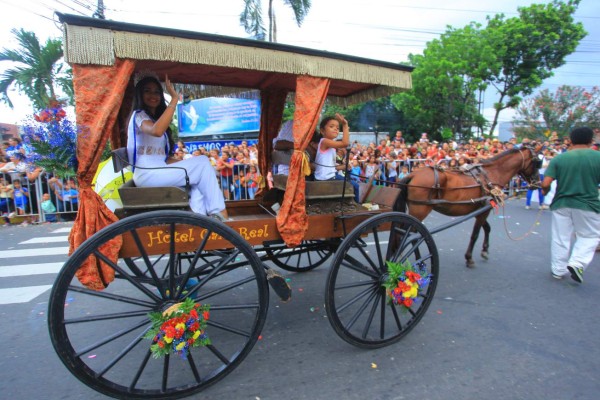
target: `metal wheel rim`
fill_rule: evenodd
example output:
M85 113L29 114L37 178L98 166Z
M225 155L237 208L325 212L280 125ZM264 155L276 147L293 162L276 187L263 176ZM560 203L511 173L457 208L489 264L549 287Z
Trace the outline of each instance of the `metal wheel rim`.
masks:
M238 366L255 344L265 322L268 305L268 288L263 266L252 248L232 229L214 220L187 212L175 211L144 213L124 219L100 231L82 245L70 258L62 269L52 290L49 305L49 330L53 345L60 359L77 378L90 387L105 394L120 398L178 398L198 392L221 379ZM150 325L145 310L162 308L164 293L158 288L160 280L154 282L154 296L159 297L161 306L148 295L132 297L125 302L128 308L131 302L141 309L134 311L117 310L110 313L92 310L92 317L73 315L76 302L71 295L98 297L77 286L74 276L79 264L102 243L118 234L143 226L181 224L203 227L224 238L234 245L229 251L200 252L195 267L190 274L199 280L186 291L197 301L207 303L225 298L227 302L213 303L207 331L213 342L213 346L194 348L186 361L174 355L158 360L151 358L149 350L150 340L138 338ZM94 323L94 327L101 330L104 326L89 318L102 318L111 323L95 342L89 343L69 331L71 326ZM115 349L109 349L110 357L103 357L103 364L95 362L101 357L101 350L110 344L127 353L119 360ZM129 366L124 364L127 355L134 358L134 376L121 379L117 372L128 373ZM149 287L148 279L129 272L133 282ZM122 306L120 301L99 297L103 301L114 304L114 309ZM113 329L118 319L130 320L117 330ZM244 326L234 326L231 320L243 320ZM123 269L127 264L120 258L116 266ZM184 286L176 286L173 296L180 290L184 293ZM119 279L115 280L106 290L113 285L119 290ZM122 335L104 344L108 337ZM224 337L233 338L231 343L225 343ZM172 275L180 279L181 274L176 271ZM128 279L120 279L136 288ZM121 343L126 336L124 349Z

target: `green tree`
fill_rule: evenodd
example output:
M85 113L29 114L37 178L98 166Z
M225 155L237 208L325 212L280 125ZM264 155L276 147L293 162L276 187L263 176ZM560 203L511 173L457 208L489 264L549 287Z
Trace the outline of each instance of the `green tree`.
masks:
M61 61L63 56L62 43L59 39L48 39L42 47L36 35L23 29L13 29L12 32L19 43L19 48L15 50L7 49L0 50L0 61L10 61L17 64L16 66L5 70L0 77L0 94L2 100L12 109L13 105L8 95L9 88L14 85L18 91L26 95L32 102L36 110L47 108L53 100L57 100L56 88L61 87L66 94L72 99L72 80L69 73L70 69L63 73L63 65Z
M552 132L556 132L559 138L567 136L574 127L581 126L587 126L596 127L600 126L600 88L594 86L590 91L584 88L564 85L552 93L547 89L541 91L535 96L524 100L517 110L517 115L513 118L514 130L517 136L521 138L539 139L543 140L550 136Z
M494 70L488 82L497 90L499 98L494 107L496 111L489 132L494 130L498 122L499 113L504 109L517 107L523 97L532 94L535 88L539 87L545 79L552 76L552 70L563 65L566 56L572 53L586 33L581 23L574 23L573 16L581 0L559 1L555 0L547 4L534 4L528 7L518 8L519 16L507 19L501 14L489 19L486 31L487 40L493 48L500 64Z
M486 81L493 70L497 68L497 61L494 54L494 50L485 39L484 33L478 24L472 23L461 29L449 27L441 37L428 43L423 55L409 55L410 63L415 66L412 77L413 87L411 91L392 96L392 102L410 118L410 131L426 131L435 139L442 139L442 132L453 132L464 138L470 136L472 125L483 129L485 121L478 111L477 95L488 86Z
M262 2L259 0L244 0L244 9L240 15L240 22L247 33L259 40L265 40L268 34L268 42L277 42L276 37L276 19L273 4L273 0L268 0L268 32L264 25L263 21ZM311 4L310 0L283 0L284 4L292 9L297 25L300 27L310 8Z

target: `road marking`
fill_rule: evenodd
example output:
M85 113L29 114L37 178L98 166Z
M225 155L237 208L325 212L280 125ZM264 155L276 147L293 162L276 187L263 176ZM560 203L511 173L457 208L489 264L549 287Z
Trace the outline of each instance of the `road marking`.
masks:
M57 274L65 263L59 262L55 263L26 264L7 266L0 266L0 277L8 277L23 276L45 274Z
M19 243L20 244L29 244L46 243L67 242L68 240L68 236L51 236L47 237L39 237L30 239Z
M32 300L43 293L52 288L52 285L43 285L39 286L33 286L13 288L4 289L0 289L0 305L5 304L9 304L24 303L28 302Z
M0 251L0 258L9 258L24 257L35 256L58 255L68 255L69 247L53 247L49 248L43 248L20 250L10 250Z
M53 231L50 233L70 233L71 229L71 227L67 227L65 228L60 228Z

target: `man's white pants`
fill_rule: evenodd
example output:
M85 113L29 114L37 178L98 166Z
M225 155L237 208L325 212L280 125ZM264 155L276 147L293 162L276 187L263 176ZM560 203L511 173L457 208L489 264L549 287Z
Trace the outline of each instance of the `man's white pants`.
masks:
M552 231L551 254L551 262L552 272L557 275L564 275L568 273L567 266L586 268L592 260L597 246L600 241L600 214L594 212L577 209L567 208L563 208L552 211Z

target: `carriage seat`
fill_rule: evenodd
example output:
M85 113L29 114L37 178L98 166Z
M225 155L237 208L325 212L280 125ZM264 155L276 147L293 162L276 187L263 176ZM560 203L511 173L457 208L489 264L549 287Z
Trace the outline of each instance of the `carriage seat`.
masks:
M115 210L115 214L120 218L147 211L162 209L189 210L189 196L186 188L170 186L166 187L137 187L132 179L123 184L118 190L123 206L123 208ZM128 160L127 148L120 148L112 151L112 156L113 168L116 173L121 172L124 180L124 169L131 165Z
M307 179L305 187L305 197L307 200L318 199L335 199L343 197L354 198L354 190L352 185L348 182L346 182L346 187L344 192L344 181L308 181ZM288 176L284 175L273 175L273 183L275 188L284 191L286 190Z

